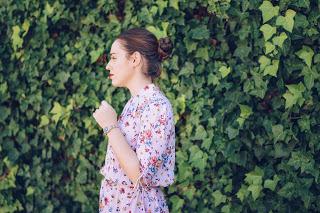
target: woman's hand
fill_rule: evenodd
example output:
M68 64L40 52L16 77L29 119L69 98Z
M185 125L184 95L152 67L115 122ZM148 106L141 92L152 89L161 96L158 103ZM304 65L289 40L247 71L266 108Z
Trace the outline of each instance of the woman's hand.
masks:
M117 114L113 107L110 105L104 100L103 100L100 105L98 109L97 108L93 114L93 116L101 128L115 124L117 124Z

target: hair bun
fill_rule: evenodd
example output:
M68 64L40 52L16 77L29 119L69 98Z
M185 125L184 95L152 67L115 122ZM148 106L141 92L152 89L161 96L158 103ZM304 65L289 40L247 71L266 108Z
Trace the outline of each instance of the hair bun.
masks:
M172 43L169 37L164 37L166 38L160 38L158 42L159 46L158 44L158 49L159 59L161 62L168 58L171 55L173 47Z

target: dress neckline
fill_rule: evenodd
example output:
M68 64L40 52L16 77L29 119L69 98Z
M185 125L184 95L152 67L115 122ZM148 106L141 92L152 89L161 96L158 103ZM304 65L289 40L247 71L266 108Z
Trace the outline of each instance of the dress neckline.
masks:
M138 98L143 95L148 93L158 88L154 83L150 83L146 85L138 91L136 95L132 96L131 96L130 100L137 98Z

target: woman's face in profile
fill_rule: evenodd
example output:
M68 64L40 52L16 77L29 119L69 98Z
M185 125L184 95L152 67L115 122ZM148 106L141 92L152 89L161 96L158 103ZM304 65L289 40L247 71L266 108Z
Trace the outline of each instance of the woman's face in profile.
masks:
M111 48L109 56L111 58L106 66L106 70L109 70L109 76L108 78L112 80L112 85L118 87L126 87L127 84L133 75L133 68L134 67L130 66L129 60L126 57L126 51L123 49L119 40L115 40L112 45Z

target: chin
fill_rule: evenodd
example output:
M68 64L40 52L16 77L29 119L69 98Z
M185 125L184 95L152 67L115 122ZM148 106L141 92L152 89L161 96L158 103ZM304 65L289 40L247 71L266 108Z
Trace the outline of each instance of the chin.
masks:
M112 86L117 87L121 87L121 85L113 80L111 82Z

